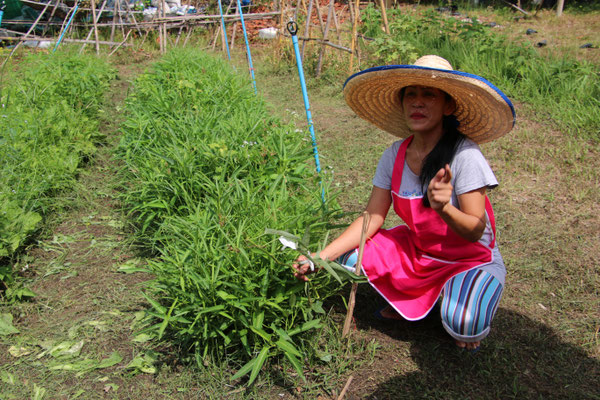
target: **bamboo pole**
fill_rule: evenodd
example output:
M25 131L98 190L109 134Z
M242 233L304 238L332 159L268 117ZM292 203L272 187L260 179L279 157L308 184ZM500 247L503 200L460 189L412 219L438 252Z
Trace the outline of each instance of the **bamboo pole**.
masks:
M356 276L361 276L362 265L362 261L364 250L364 248L367 237L368 228L370 220L370 214L366 211L364 211L362 217L363 215L363 221L361 234L360 238L359 247L358 257L355 269ZM345 319L342 335L343 337L347 336L349 332L354 310L356 294L358 286L358 283L354 282L352 286L348 304L348 308Z
M557 3L557 17L561 17L563 10L564 4L564 0L558 0Z
M96 7L95 0L91 0L93 28L95 39L95 43L96 53L98 56L100 51L99 46L99 42L98 44L99 38L97 24Z
M132 30L130 29L129 29L123 41L118 44L109 54L109 56L113 55L119 48L123 46L129 37L130 34Z
M165 21L162 26L163 32L163 36L164 44L163 48L165 53L166 53L168 45L167 38L168 40L167 29L167 22ZM166 14L167 16L166 9L166 2L165 0L161 0L163 4L163 8L162 9L163 13L162 17L166 19Z
M357 41L356 39L357 33L357 29L359 9L359 1L361 0L356 0L355 3L353 17L352 31L351 46L351 52L349 66L349 74L352 74L353 70L354 53L355 53Z
M310 37L310 22L312 11L314 0L309 0L309 4L306 18L305 33L306 36ZM304 60L306 41L302 43L301 55L301 59Z
M390 31L387 17L386 8L384 1L385 0L379 0L379 4L381 9L382 16L384 28L386 34L390 34Z
M60 2L60 0L56 0L56 2L53 9L51 14L46 23L43 32L42 30L42 35L43 37L46 33L50 25L50 21L51 21L57 9Z
M96 30L96 36L95 40L98 41L97 29L98 27L98 22L106 5L107 1L108 0L104 0L102 4L99 12L95 18L94 19L94 26L88 33L85 40L89 40L94 30L95 32ZM88 43L84 43L81 48L79 52L79 54L81 54L86 46L87 44ZM98 48L97 50L97 55L98 53Z
M325 30L323 36L323 41L326 41L328 35L331 22L334 3L334 0L330 0L326 24L325 25ZM326 47L323 43L322 43L317 66L316 71L316 76L317 78L321 75L322 62Z
M237 26L238 22L236 21L235 21L232 28L232 36L231 41L230 50L233 50L234 46L235 38L237 30Z
M316 0L317 3L315 8L317 12L317 15L320 28L322 36L325 32L325 27L323 23L323 16L321 12L321 8L319 2L319 0Z
M343 400L344 397L353 379L353 378L352 374L348 379L340 394L337 399L338 400Z
M110 40L111 42L114 41L114 37L116 28L116 22L117 18L116 9L116 2L114 2L113 5L113 17L111 31ZM115 1L119 1L121 0L117 0Z

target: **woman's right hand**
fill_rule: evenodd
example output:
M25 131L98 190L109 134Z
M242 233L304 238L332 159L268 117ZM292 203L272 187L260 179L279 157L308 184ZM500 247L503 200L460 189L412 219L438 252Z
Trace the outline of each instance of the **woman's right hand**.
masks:
M313 273L311 269L309 261L305 255L300 255L296 260L292 267L295 269L294 275L297 279L306 282L310 280L306 275Z

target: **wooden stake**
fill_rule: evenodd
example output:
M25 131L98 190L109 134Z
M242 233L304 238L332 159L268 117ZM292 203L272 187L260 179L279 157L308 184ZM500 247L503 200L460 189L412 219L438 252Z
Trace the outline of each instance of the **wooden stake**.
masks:
M323 16L321 12L321 8L319 4L319 0L317 0L317 4L315 8L316 8L319 25L321 30L321 34L324 35L325 33L325 28L323 22Z
M185 47L193 31L194 27L192 26L188 28L188 31L185 39L183 45Z
M558 0L557 3L557 17L560 17L562 15L564 4L564 0Z
M384 0L379 0L382 16L384 28L386 34L390 34L390 33L387 16L385 2L384 4Z
M359 9L359 1L361 0L356 0L355 2L353 18L351 47L351 51L349 67L349 74L352 74L353 70L354 53L355 53L357 43L357 29Z
M114 37L115 33L117 16L116 9L116 3L113 3L113 17L111 31L110 40L111 42L114 41ZM121 0L116 0L119 1Z
M118 44L109 54L109 56L110 56L116 52L121 46L125 44L132 30L130 28L127 33L123 41Z
M325 29L323 36L323 40L326 41L329 32L330 22L331 24L334 2L334 0L330 0L330 1ZM319 77L321 72L322 62L326 47L327 46L323 45L322 44L320 53L316 70L316 77L318 78Z
M363 214L363 221L361 234L360 238L359 247L358 257L355 270L356 275L359 276L361 275L362 265L362 261L364 249L365 244L367 237L368 228L370 220L370 215L366 210ZM342 335L344 338L348 335L350 328L352 320L355 303L355 299L358 286L358 283L353 283L348 304L348 308L344 324Z
M337 399L338 400L342 400L344 397L353 379L353 378L352 374L348 379L343 389Z
M92 15L93 27L95 39L96 54L99 55L100 50L98 40L99 42L99 38L97 24L96 7L95 0L91 0Z
M230 51L233 50L234 46L235 38L237 29L237 25L238 23L236 20L233 25L232 32L232 36L231 40Z
M94 19L94 26L88 33L85 40L89 40L91 36L94 31L96 32L96 39L95 39L98 43L98 36L97 25L100 18L107 2L107 0L104 0L102 4L99 12L95 18ZM81 48L79 52L79 54L81 54L87 44L88 43L84 43ZM99 50L97 46L97 55Z
M47 21L41 36L44 36L46 33L50 25L50 23L55 13L60 2L60 0L57 0L55 4L51 14Z
M305 31L305 35L306 37L310 37L310 22L314 0L309 0L309 4L306 19ZM303 42L301 52L301 60L304 60L304 58L306 42Z

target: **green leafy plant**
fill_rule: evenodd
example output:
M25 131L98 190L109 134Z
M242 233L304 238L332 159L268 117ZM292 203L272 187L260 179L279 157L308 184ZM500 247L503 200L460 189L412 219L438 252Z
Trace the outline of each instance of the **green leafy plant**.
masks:
M315 249L322 241L337 212L335 202L321 203L320 177L314 172L311 146L306 133L269 115L264 102L254 94L247 79L233 72L224 62L190 49L171 52L148 73L140 76L127 100L124 134L118 154L123 161L125 186L122 198L140 241L157 254L147 267L155 276L145 292L153 322L144 332L175 343L187 354L192 354L200 365L207 358L227 358L241 366L233 379L249 376L248 383L252 383L270 359L285 357L298 375L303 376L303 360L314 352L306 337L323 326L323 301L340 287L337 274L317 274L308 285L293 278L291 266L298 253L281 252L281 243L267 229L283 230L293 235L303 231L303 245Z
M102 140L96 119L100 109L103 95L115 73L107 64L93 57L79 56L60 52L51 56L44 54L31 55L25 58L17 71L6 77L0 96L0 143L3 147L0 163L0 280L6 288L14 284L11 264L19 250L40 227L44 217L56 207L55 196L73 187L79 166L95 153L95 145ZM7 296L12 293L18 298L29 295L23 288L4 291Z

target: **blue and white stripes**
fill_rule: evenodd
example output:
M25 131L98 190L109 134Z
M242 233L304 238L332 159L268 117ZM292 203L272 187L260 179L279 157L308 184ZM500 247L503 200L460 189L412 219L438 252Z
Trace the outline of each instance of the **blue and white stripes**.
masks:
M441 316L444 327L452 337L458 340L469 342L479 341L487 335L501 296L503 288L499 280L489 273L480 269L474 269L455 276L445 284L441 309Z

